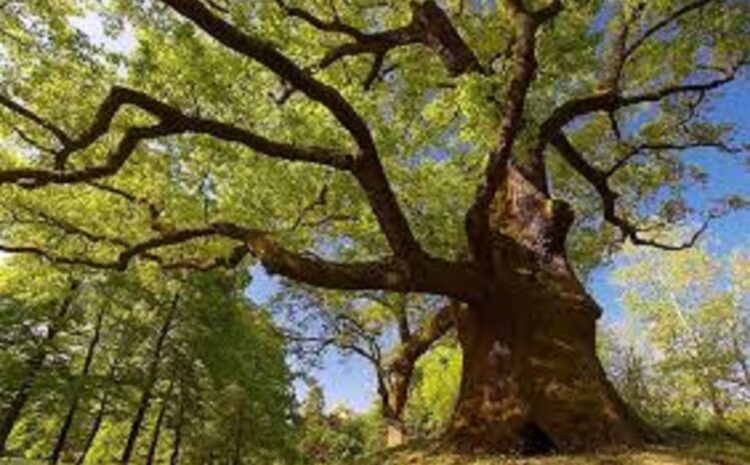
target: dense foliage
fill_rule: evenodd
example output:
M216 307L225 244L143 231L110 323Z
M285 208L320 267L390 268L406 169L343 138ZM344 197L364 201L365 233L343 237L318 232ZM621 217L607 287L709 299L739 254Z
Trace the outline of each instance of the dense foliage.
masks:
M602 336L601 347L614 380L632 406L662 425L685 424L704 427L721 426L740 429L745 434L750 431L750 307L749 256L744 248L721 258L703 249L695 249L677 254L661 255L634 251L623 259L616 271L617 282L623 286L622 300L627 313L621 322L606 328Z
M292 405L289 374L284 359L284 346L265 312L249 304L242 293L246 282L233 274L215 273L208 275L164 275L156 269L139 268L126 275L82 272L50 267L35 259L6 259L0 271L2 298L1 402L3 427L11 428L6 447L8 454L73 463L164 462L203 463L211 457L234 464L268 461L289 454L293 445L290 441Z

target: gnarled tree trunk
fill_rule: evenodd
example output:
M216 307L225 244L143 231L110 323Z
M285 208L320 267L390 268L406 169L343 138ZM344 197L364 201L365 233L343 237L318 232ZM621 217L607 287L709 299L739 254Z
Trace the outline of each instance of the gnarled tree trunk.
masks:
M482 298L470 304L468 311L462 312L457 330L464 355L462 381L449 436L458 448L536 453L587 450L603 447L637 445L644 442L648 434L640 421L626 406L609 382L596 355L596 321L601 311L576 278L565 257L564 240L572 221L570 210L561 202L550 200L537 192L516 170L511 170L503 194L495 199L491 221L493 228L492 284Z

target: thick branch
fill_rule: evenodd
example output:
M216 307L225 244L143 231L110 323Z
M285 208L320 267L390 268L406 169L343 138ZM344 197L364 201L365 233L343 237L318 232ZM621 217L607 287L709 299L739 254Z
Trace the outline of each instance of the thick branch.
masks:
M475 200L466 217L466 229L472 245L474 257L483 260L489 247L490 238L488 216L488 210L494 196L506 178L508 166L516 138L522 127L527 95L534 79L537 67L536 56L536 34L543 23L552 19L563 7L557 0L550 2L549 6L539 12L529 12L521 0L514 0L509 2L515 29L515 41L512 53L512 61L510 85L504 100L506 107L500 128L497 146L490 155L483 182L478 189ZM546 179L543 162L541 158L530 161L533 165L529 171L533 173L530 180L542 192L546 192Z
M429 257L424 258L410 269L400 260L393 258L368 262L340 263L325 260L313 255L294 252L273 241L265 232L230 223L211 223L205 227L170 231L133 245L121 251L115 260L99 261L88 258L68 257L56 255L39 247L0 245L0 252L34 254L55 263L86 266L99 269L125 270L133 259L140 257L158 262L166 268L210 269L219 266L229 266L238 264L248 251L272 274L279 274L290 279L322 288L345 290L387 290L399 292L420 292L441 294L468 301L483 278L468 265L451 263ZM193 260L171 262L153 253L159 249L206 237L222 237L241 242L245 250L236 247L228 258L219 258L204 263Z
M337 18L331 21L324 21L304 9L288 7L280 0L278 2L288 15L302 19L314 27L324 32L332 32L347 35L355 41L338 46L330 51L319 63L319 68L326 68L344 57L365 54L372 54L374 59L372 68L365 82L365 89L369 88L379 74L386 56L390 51L399 47L417 44L421 44L438 53L446 68L453 77L472 71L484 72L474 53L460 36L447 14L432 0L421 3L412 3L412 19L408 25L387 31L374 33L366 33L342 22Z
M238 53L258 62L298 89L311 99L323 105L350 134L358 144L360 155L355 163L354 174L364 190L381 228L394 253L408 261L416 261L423 252L398 204L386 176L370 131L364 120L338 90L316 79L292 61L268 42L249 36L236 27L215 15L197 0L160 0L179 14L191 21L216 40L230 49Z

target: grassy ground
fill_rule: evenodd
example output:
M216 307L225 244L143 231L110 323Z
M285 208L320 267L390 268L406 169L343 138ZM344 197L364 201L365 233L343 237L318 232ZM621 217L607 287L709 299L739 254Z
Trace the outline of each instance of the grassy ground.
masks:
M447 453L434 450L430 452L430 447L424 445L408 447L395 452L378 454L369 458L359 465L750 465L750 445L724 440L701 440L689 445L685 444L650 448L640 451L616 451L585 455L558 455L542 457L526 458L494 456L470 456Z
M526 458L503 456L469 456L443 452L433 443L415 443L396 450L386 451L372 455L358 462L340 465L750 465L750 438L744 438L710 435L679 436L669 440L672 445L653 447L637 451L614 451L580 455L556 455L541 457ZM45 462L0 458L0 465L45 465Z

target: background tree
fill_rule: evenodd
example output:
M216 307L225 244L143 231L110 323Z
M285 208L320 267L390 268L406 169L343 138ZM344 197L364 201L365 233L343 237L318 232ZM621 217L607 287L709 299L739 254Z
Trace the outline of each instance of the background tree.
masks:
M248 281L232 272L191 276L167 275L158 269L133 268L127 274L111 273L73 274L66 267L52 266L37 259L12 257L0 266L2 287L3 355L2 361L3 424L8 425L7 454L70 463L108 463L123 459L140 462L198 463L205 454L232 458L232 464L286 458L291 455L291 380L284 360L285 349L266 313L248 303L243 293ZM46 356L38 363L41 348ZM226 444L243 444L239 449Z
M666 255L633 251L616 271L617 282L623 286L623 303L629 316L630 342L624 362L612 364L622 370L617 378L625 396L646 413L657 418L662 422L677 419L730 424L734 421L746 422L750 396L744 370L749 354L747 300L750 290L742 276L748 259L747 254L738 250L723 260L702 248Z
M402 418L407 402L418 361L430 348L453 328L461 308L460 304L427 297L374 293L363 293L357 296L332 292L327 293L286 285L278 294L273 305L281 320L294 329L284 331L300 356L301 364L324 357L328 348L336 348L343 354L358 357L370 366L374 374L379 402L378 408L386 425L386 446L400 446L408 433Z
M69 20L89 5L71 0L56 3L12 1L4 4L3 134L0 179L9 228L3 228L1 251L36 255L58 263L119 270L150 261L167 269L237 267L250 255L269 272L313 286L346 291L370 290L440 295L469 306L457 328L463 354L462 381L450 430L456 444L503 451L583 450L611 444L638 445L648 438L644 427L615 393L595 355L595 323L601 311L578 281L570 259L582 266L618 240L675 250L694 244L705 225L681 243L666 242L657 228L667 222L703 223L682 195L693 174L681 152L703 146L737 154L729 126L715 121L703 110L715 92L740 77L748 61L748 3L742 0L689 0L674 2L525 1L391 4L306 2L304 9L282 1L216 3L196 0L114 0L102 3L99 10L114 37L128 25L138 43L129 54L105 49L86 39ZM732 196L706 214L709 220L746 202Z
M300 457L302 463L324 464L329 463L346 463L361 458L366 454L376 452L382 448L383 441L378 439L380 422L379 415L365 414L357 415L349 409L340 405L327 409L324 394L322 388L314 378L307 378L307 393L300 406L300 435L298 446Z

